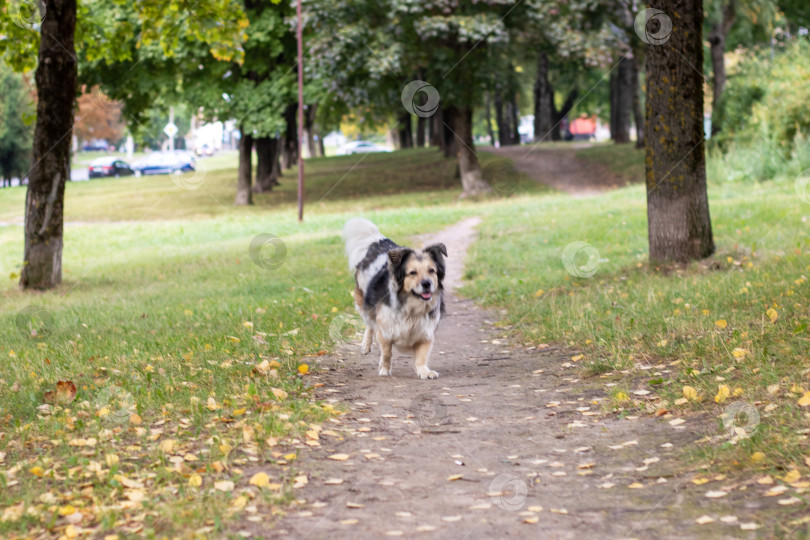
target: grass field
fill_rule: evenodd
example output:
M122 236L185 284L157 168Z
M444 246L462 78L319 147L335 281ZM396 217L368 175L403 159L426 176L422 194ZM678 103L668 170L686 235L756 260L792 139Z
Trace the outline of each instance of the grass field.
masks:
M486 305L508 308L505 320L525 343L558 342L580 355L583 375L629 370L628 380L646 373L646 366L665 366L672 373L644 377L646 386L663 397L656 405L682 415L702 409L717 417L739 400L758 409L762 419L742 437L727 437L695 449L695 459L718 470L785 472L794 468L806 475L808 410L798 404L810 387L808 318L808 219L810 207L796 196L792 177L759 184L711 182L710 199L718 255L687 267L650 267L647 262L646 213L643 187L634 186L584 200L549 192L523 178L513 196L460 202L453 164L430 150L309 160L306 220L302 225L295 220L295 172L285 173L280 190L257 196L253 208L234 208L234 169L212 169L200 176L132 178L68 184L63 285L53 293L23 294L16 289L22 248L21 226L0 227L1 312L0 424L0 536L46 531L62 534L80 511L80 526L158 536L193 528L215 535L229 519L254 515L257 507L275 511L291 498L297 474L295 442L331 436L328 418L341 412L310 397L306 376L342 337L340 321L351 313L351 279L343 257L339 230L348 216L366 215L396 240L439 229L469 215L482 215L481 236L468 262L466 294ZM0 222L21 223L24 189L0 189ZM611 391L618 412L645 409L627 387ZM250 464L266 462L269 478L252 478ZM58 380L76 384L75 400L67 384L54 394ZM617 155L599 148L595 160ZM251 479L265 487L244 491Z

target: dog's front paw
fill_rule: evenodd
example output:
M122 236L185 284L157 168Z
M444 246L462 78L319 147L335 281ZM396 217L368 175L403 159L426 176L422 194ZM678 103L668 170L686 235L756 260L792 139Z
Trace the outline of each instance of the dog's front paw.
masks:
M370 352L373 341L373 335L370 329L366 329L360 348L361 354L365 355Z
M392 371L391 367L380 367L379 370L379 375L382 376L390 376L392 375Z
M425 367L417 369L417 374L419 379L435 379L439 378L438 372L429 369Z
M365 355L369 353L371 349L371 343L362 342L361 347L360 346L360 351L362 355Z

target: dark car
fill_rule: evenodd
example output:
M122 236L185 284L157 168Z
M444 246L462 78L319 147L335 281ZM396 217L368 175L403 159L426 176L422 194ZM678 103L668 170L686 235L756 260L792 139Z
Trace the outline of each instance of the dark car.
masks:
M82 151L90 152L97 151L101 151L106 152L110 150L110 145L105 141L94 141L86 144L82 146Z
M88 167L88 178L111 177L129 176L135 174L135 170L128 164L122 160L115 157L104 157L93 160Z
M146 175L169 174L177 172L191 172L195 171L194 159L185 152L177 151L179 152L155 152L146 156L135 163L134 167L139 174Z

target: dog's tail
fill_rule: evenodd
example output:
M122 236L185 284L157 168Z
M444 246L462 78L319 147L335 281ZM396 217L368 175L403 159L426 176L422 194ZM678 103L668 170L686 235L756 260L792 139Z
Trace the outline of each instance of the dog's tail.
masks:
M343 236L350 269L354 270L365 257L369 246L375 242L379 241L385 238L380 232L376 225L364 218L353 218L346 223L344 227Z

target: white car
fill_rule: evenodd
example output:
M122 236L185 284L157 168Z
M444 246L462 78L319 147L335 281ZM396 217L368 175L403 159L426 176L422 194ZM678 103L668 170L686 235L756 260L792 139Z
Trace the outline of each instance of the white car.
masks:
M347 143L337 149L336 155L347 155L371 153L386 152L393 152L389 147L383 146L367 141L353 141L348 143Z

